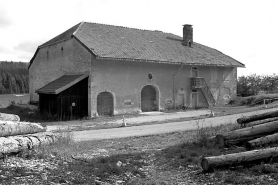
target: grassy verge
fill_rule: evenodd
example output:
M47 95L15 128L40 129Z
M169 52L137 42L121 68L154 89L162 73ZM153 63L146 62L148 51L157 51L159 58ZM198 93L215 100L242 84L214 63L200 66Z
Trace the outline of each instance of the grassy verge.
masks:
M26 165L22 166L13 165L10 169L6 168L1 163L0 179L2 175L7 176L6 173L11 172L9 178L4 179L7 184L14 182L25 182L27 177L32 176L31 180L27 183L34 184L40 180L44 184L104 184L104 182L111 184L152 184L156 185L165 184L234 184L274 184L278 182L278 164L257 164L246 166L238 166L219 170L209 174L203 174L199 164L199 160L202 155L207 156L219 155L244 151L244 148L234 147L227 149L218 147L210 138L217 133L236 129L234 124L222 126L204 128L201 121L196 121L197 129L189 131L164 134L149 136L97 141L73 142L70 133L64 133L55 145L44 146L21 157L28 162L32 162L32 168L26 170ZM34 161L47 164L54 164L55 168L48 167L38 172L34 172Z

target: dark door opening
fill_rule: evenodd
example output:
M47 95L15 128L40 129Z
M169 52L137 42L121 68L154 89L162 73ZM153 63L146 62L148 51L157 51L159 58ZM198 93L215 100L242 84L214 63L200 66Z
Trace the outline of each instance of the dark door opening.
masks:
M153 86L149 85L148 85L144 87L141 92L141 108L142 112L156 111L157 109L156 90Z
M113 114L114 107L113 102L113 95L109 92L104 92L100 93L97 97L97 111L99 116L112 116Z

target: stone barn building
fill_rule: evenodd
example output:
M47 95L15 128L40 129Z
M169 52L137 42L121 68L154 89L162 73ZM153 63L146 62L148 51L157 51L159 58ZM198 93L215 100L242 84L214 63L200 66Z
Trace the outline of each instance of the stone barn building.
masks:
M30 102L39 102L41 111L46 111L63 120L73 119L86 116L92 117L97 116L122 114L138 112L155 111L166 109L184 107L195 108L226 104L237 95L237 67L245 67L242 63L212 48L193 42L193 29L191 25L183 25L183 37L169 33L93 23L83 22L74 26L68 30L38 47L29 65L29 80Z

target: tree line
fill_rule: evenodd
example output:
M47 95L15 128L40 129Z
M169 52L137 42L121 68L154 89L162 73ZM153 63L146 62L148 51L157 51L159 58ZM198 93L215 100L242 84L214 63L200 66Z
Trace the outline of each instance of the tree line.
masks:
M277 74L267 75L260 75L253 74L246 76L242 76L238 77L237 90L238 94L242 96L246 96L255 95L261 92L268 93L277 93L278 91L278 76Z
M11 94L28 93L29 91L29 86L28 67L28 63L20 62L14 62L0 61L0 94Z

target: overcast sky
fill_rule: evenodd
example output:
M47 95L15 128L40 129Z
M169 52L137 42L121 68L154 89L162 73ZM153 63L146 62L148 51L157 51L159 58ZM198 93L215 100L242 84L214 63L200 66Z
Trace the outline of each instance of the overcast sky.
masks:
M278 74L278 0L0 0L0 61L18 61L29 62L38 46L56 36L71 27L82 21L107 24L151 30L158 30L171 33L182 36L182 24L193 24L194 41L216 49L245 64L247 68L239 68L238 75L248 75L253 73L260 74Z

